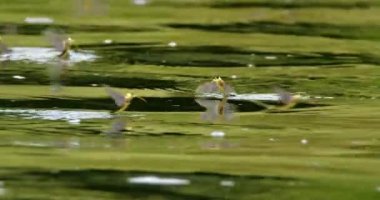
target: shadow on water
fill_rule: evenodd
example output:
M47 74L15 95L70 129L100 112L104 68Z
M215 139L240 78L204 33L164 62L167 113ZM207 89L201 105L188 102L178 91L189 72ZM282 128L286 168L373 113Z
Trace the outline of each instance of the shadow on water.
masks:
M18 100L12 100L0 99L0 105L5 108L39 108L70 109L83 109L106 110L116 110L118 109L111 98L74 98L66 99L50 97L41 98L40 99ZM128 108L129 111L165 112L180 112L201 111L206 110L198 104L193 97L168 97L164 98L156 97L144 97L148 103L142 101L134 100ZM229 103L234 104L239 112L247 112L264 110L265 108L252 102L246 101L240 101L230 100ZM319 106L326 106L322 104L299 103L295 108L309 108ZM276 104L273 102L267 102L269 103Z
M25 35L39 35L47 29L56 29L61 30L67 33L80 32L108 32L112 33L119 32L146 32L157 31L158 29L153 28L135 27L131 27L111 25L74 25L66 26L68 25L45 24L19 24L9 23L0 24L0 34L6 34L9 26L14 27L15 31L14 32L18 34Z
M34 170L26 171L21 168L21 172L0 176L1 179L12 183L15 187L22 182L28 183L29 191L43 187L47 185L51 185L69 189L74 188L80 188L89 191L109 192L131 198L144 198L155 197L167 199L221 199L230 198L237 199L257 194L269 193L275 190L286 189L292 185L304 182L291 177L243 175L233 175L214 173L199 172L187 173L180 173L140 171L102 170L72 170L50 171Z
M191 29L207 31L218 32L247 33L260 33L281 34L301 36L314 36L318 37L341 38L347 39L374 40L380 40L380 26L368 25L338 25L323 23L307 23L303 22L291 23L285 23L270 21L253 21L249 22L239 22L223 24L183 24L177 23L167 24L168 27L180 29Z
M380 64L380 58L369 54L338 53L318 52L308 53L276 52L250 51L228 46L217 46L213 45L195 46L182 46L172 47L160 45L132 46L126 45L100 45L91 47L102 57L97 61L114 64L126 63L131 64L142 64L162 66L211 67L241 67L254 66L258 67L271 66L324 66L329 65L352 64L364 63L373 64Z
M321 8L344 9L368 9L372 7L376 7L380 5L378 2L373 1L369 2L370 1L357 0L359 1L351 1L347 2L341 1L337 2L331 1L277 1L219 1L210 5L211 7L216 8L246 8L253 7L262 8L285 9L291 9L314 8Z

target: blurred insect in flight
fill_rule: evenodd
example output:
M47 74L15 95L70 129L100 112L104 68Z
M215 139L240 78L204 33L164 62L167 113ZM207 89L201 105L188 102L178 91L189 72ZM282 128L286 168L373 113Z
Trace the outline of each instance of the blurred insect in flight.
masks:
M8 47L4 42L3 44L3 40L1 36L0 37L0 57L5 56L5 58L9 58L10 55L9 55L12 51L12 50L8 48Z
M279 97L279 100L282 104L283 105L279 107L280 109L285 110L290 109L294 107L302 100L302 96L299 94L293 94L280 88L276 88L275 91Z
M226 96L230 96L230 95L235 93L235 91L233 87L229 84L224 81L221 77L215 77L212 81L199 85L196 90L196 93L199 94L221 93L224 97Z
M113 89L108 86L105 86L105 89L108 95L114 100L116 105L121 108L119 110L115 111L115 113L119 113L127 109L131 103L134 98L137 98L142 100L142 101L146 102L145 98L139 97L131 93L127 93L124 95L121 93Z
M294 107L303 100L303 97L299 94L293 94L283 89L279 88L275 88L275 92L277 95L279 99L278 100L281 105L277 105L277 106L267 104L260 101L252 101L255 103L261 106L266 108L268 112L277 111L285 111L290 109Z
M70 65L70 55L71 47L74 41L74 40L60 32L56 30L48 30L44 32L44 34L49 43L53 46L56 51L60 52L57 56L58 60L57 61L54 65L49 68L49 74L52 85L52 90L55 92L60 90L61 84L61 80L63 75L66 74Z
M80 16L87 15L96 15L98 16L102 15L106 15L108 13L108 9L109 5L108 0L76 0L76 9L78 13Z
M59 32L55 30L48 30L44 32L45 36L50 44L55 48L55 50L60 52L60 53L57 57L61 59L62 60L69 60L70 58L70 51L74 41L71 37L66 36L62 33Z

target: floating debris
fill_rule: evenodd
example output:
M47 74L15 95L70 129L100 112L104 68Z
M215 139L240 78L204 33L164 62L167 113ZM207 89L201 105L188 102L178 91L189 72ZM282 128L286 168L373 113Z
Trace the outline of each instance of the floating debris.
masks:
M221 186L226 187L234 187L235 186L235 182L230 180L221 180L220 183Z
M189 185L190 183L190 181L186 179L171 178L167 178L154 176L141 176L139 177L127 178L128 183L133 184L139 184L156 185L160 185L173 186L178 185L176 186L183 185Z
M15 76L11 76L15 79L22 80L26 78L23 76L17 75L13 75Z
M105 44L112 44L114 42L110 39L106 39L102 42Z
M275 60L278 58L275 56L265 56L264 58L268 60Z
M148 2L148 0L133 0L133 4L141 6L146 5Z
M31 24L50 24L54 23L54 20L52 18L44 17L26 17L24 21L25 22Z
M299 142L302 142L300 143L304 145L308 144L308 140L307 139L303 139Z
M217 130L212 132L209 134L213 137L218 138L222 138L226 135L225 134L223 131L219 131Z
M171 47L176 47L177 45L177 43L173 41L172 41L168 43L168 46Z

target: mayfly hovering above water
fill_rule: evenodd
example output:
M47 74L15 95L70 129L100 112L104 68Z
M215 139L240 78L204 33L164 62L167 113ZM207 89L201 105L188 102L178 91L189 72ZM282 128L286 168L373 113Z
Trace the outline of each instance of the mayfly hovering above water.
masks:
M201 106L207 109L205 112L201 114L201 118L206 121L216 121L218 118L229 121L233 118L233 114L235 110L235 106L227 102L230 95L235 94L235 90L231 85L227 83L220 77L215 77L212 81L204 83L198 86L195 92L198 95L203 95L199 97L194 100ZM213 96L212 99L208 99L205 95L209 94L221 94L223 95L221 99L214 99L217 98Z
M216 93L221 94L225 97L235 93L235 91L233 87L229 84L224 81L221 77L215 77L212 81L208 82L202 84L197 87L196 92L198 94L211 94Z
M124 95L108 86L105 86L105 89L108 95L114 100L116 105L121 108L119 110L115 111L115 113L119 113L127 109L131 103L134 98L138 98L145 102L147 101L144 98L136 96L135 95L131 93L127 93Z
M70 56L70 51L74 41L71 37L66 36L62 33L57 32L59 31L48 30L44 32L45 36L49 42L55 49L55 50L60 52L61 53L57 56L62 60L69 60Z
M62 33L55 30L48 30L44 32L44 34L49 43L53 46L56 51L60 52L57 56L58 59L56 63L49 69L50 73L49 72L51 82L53 87L53 91L59 91L60 89L60 83L63 75L67 73L67 69L70 65L70 50L74 40L67 36L66 36Z
M299 94L293 94L280 88L276 88L275 91L275 93L279 96L279 100L282 104L283 105L279 107L280 109L285 110L290 109L297 105L302 99L302 96Z

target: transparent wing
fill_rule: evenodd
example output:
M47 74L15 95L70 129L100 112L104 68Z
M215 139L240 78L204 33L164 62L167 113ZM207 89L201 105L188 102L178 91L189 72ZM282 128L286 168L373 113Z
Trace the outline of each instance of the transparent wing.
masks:
M275 88L275 91L276 93L279 97L280 102L284 104L289 104L291 102L292 98L292 94L290 92L286 91L283 89L279 88Z
M61 32L59 32L55 30L48 30L44 32L44 35L48 42L58 51L62 51L64 50L64 46L63 41L65 40L66 36Z
M204 121L211 121L211 122L216 120L218 117L217 113L210 111L212 110L207 110L209 111L206 111L202 113L201 114L201 119Z
M49 66L48 70L50 81L52 86L52 90L53 92L57 92L61 90L61 80L67 67L67 64L64 62L57 62L50 66Z
M198 98L194 100L201 106L207 109L210 109L217 106L220 101L218 100L204 99Z
M224 114L224 119L228 121L233 119L234 115L234 113L236 110L236 106L232 104L228 103L225 103L223 112Z
M7 46L7 45L4 44L0 42L0 54L4 54L12 52L11 51Z
M125 99L124 95L109 87L110 86L105 86L105 89L108 95L114 100L116 105L119 106L119 107L124 105L125 103Z
M214 82L207 82L202 84L197 87L196 92L197 94L206 93L217 93L219 91L218 88L217 84Z
M227 94L236 93L234 88L230 85L229 84L225 84L225 89L224 90L225 94Z
M203 99L196 99L195 101L200 105L205 108L206 108L206 111L201 114L202 121L203 120L208 121L212 121L216 120L219 114L218 111L218 106L221 101L217 100Z

